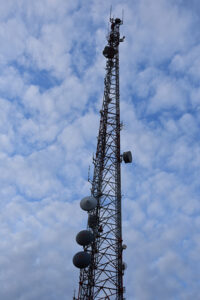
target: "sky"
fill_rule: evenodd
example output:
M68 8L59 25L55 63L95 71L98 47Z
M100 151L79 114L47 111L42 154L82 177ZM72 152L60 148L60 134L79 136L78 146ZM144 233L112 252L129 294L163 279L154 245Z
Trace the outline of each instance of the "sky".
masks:
M72 299L74 289L78 290L79 270L72 265L72 257L80 248L75 241L76 233L86 228L87 216L79 207L80 199L90 194L90 185L88 181L88 167L92 165L92 157L96 150L99 116L103 95L105 68L106 61L102 54L107 35L110 5L115 17L120 17L124 9L124 23L121 27L121 35L126 37L124 43L120 43L120 75L121 119L124 125L121 134L121 152L132 150L134 164L122 165L123 240L127 247L124 253L124 260L128 266L123 280L126 288L125 298L131 300L199 300L200 274L200 183L200 57L200 3L196 0L115 0L111 1L89 0L85 1L75 0L0 0L0 209L0 300L67 300Z

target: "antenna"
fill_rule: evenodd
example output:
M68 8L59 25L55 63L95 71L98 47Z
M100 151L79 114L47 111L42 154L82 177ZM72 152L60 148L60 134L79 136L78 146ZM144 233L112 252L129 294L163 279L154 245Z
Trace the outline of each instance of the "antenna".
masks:
M124 9L122 9L122 25L124 21Z
M109 37L109 21L108 23L107 32L106 38L108 41Z
M89 164L88 171L88 182L91 183L90 176L90 166Z
M112 4L110 7L110 23L112 19L112 17L111 19L112 13Z

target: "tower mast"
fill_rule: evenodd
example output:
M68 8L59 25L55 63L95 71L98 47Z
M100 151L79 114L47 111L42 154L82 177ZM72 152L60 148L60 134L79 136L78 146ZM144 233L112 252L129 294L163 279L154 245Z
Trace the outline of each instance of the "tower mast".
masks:
M122 300L124 292L123 282L124 264L122 260L122 253L126 246L122 244L121 204L121 163L123 159L126 164L132 162L132 156L130 151L125 152L121 156L120 145L120 132L121 128L120 121L120 103L119 82L119 44L125 39L120 37L120 26L123 22L118 18L114 19L110 18L111 27L107 39L107 44L102 54L106 57L106 73L104 81L104 89L103 104L100 113L100 122L96 154L93 160L94 166L94 171L91 192L91 196L83 198L80 205L82 209L88 211L88 223L87 230L80 231L76 238L78 244L83 245L84 251L76 253L73 259L74 265L81 269L79 285L78 300L90 300L99 299Z

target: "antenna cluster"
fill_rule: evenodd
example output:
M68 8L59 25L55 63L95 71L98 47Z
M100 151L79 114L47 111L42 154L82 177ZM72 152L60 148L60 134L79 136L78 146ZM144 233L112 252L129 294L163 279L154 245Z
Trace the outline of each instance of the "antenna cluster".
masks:
M90 249L85 246L89 247L95 239L95 234L91 229L95 227L96 220L93 216L89 214L88 217L88 228L91 228L89 229L80 231L77 235L76 237L76 241L79 245L83 246L83 251L78 252L73 258L73 262L75 266L81 269L88 267L91 261L91 253L90 255L91 250L87 251ZM85 211L89 212L95 209L97 205L97 199L92 196L88 196L88 197L83 198L80 203L80 207Z

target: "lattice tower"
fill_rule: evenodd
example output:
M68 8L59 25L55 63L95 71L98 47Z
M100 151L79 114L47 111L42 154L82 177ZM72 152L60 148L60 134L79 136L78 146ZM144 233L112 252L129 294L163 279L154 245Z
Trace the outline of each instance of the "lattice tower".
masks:
M91 243L82 243L84 249L90 256L88 261L89 265L80 269L80 276L78 298L73 298L80 300L106 299L115 300L123 300L124 289L123 284L123 277L125 265L122 259L122 255L123 251L126 247L122 243L121 190L121 166L122 160L129 164L132 160L131 151L125 152L121 156L120 145L120 131L121 129L120 116L119 69L119 44L125 39L120 37L120 26L123 22L117 18L116 19L110 18L111 27L107 39L107 45L104 50L103 53L106 58L106 73L104 81L104 89L103 104L100 113L100 122L96 154L93 159L94 169L91 192L91 196L97 200L94 208L88 209L88 222L87 231L92 233ZM76 266L79 267L74 260Z

